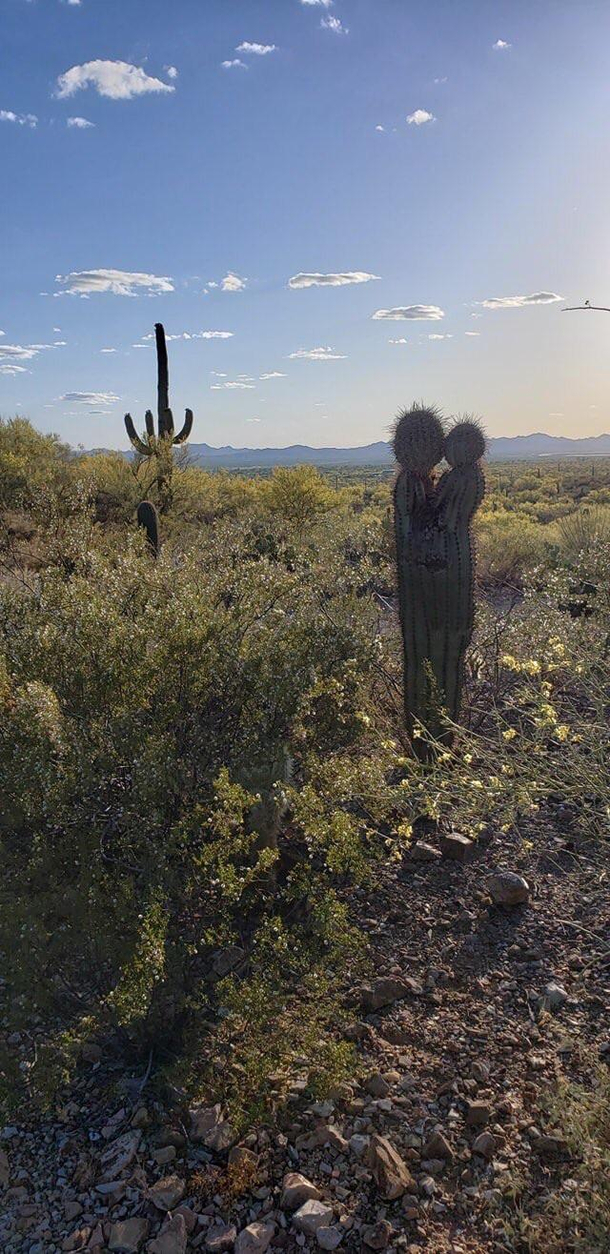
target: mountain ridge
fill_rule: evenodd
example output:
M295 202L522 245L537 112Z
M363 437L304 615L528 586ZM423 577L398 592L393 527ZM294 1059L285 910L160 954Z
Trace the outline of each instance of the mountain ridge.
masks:
M300 444L283 447L251 448L237 448L227 445L218 448L205 443L191 443L187 446L191 462L207 468L264 468L310 464L320 466L392 465L394 461L390 441L376 441L366 445L346 448L336 447L316 447ZM610 456L610 432L595 436L575 438L550 435L541 431L522 436L488 438L487 459L493 461L531 460L558 457ZM84 455L92 455L112 451L107 449L91 449ZM126 456L131 456L130 451L120 450Z

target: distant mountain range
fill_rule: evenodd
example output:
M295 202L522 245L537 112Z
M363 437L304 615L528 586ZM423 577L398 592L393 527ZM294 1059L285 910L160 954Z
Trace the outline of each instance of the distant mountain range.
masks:
M309 464L320 466L392 466L393 456L389 442L378 441L368 445L349 448L316 448L305 445L293 445L288 447L256 449L227 446L216 448L207 444L188 443L190 461L207 468L263 468ZM488 460L534 460L539 458L605 456L610 456L610 434L573 439L540 433L523 436L490 438L488 442ZM91 450L98 453L107 450Z

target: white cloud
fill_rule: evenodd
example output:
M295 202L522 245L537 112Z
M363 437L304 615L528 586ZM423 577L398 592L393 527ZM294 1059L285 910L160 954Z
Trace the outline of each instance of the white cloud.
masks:
M23 364L31 361L42 351L51 349L55 345L47 344L13 345L1 343L0 348L0 374L7 375L14 375L27 372L27 366Z
M56 95L60 98L69 98L77 92L91 86L102 96L117 100L121 99L125 100L149 93L171 93L176 90L173 86L163 83L160 79L148 76L143 69L123 61L95 60L71 68L58 78Z
M17 114L10 110L1 109L0 112L0 121L9 122L16 124L20 126L25 126L33 129L37 127L38 120L37 116L32 114Z
M172 65L164 67L164 71L169 79L174 80L178 78L179 74L178 70L175 66Z
M379 124L375 128L376 131L381 133L385 133L385 128L384 126Z
M65 0L65 2L68 6L73 7L77 7L81 5L81 0Z
M436 306L430 305L412 305L405 307L397 307L390 309L381 309L376 311L372 316L373 320L392 320L396 321L405 320L440 320L445 316L443 310Z
M68 128L85 129L94 128L95 124L85 118L77 116L67 118L67 124Z
M241 68L248 69L248 67L242 60L238 58L233 58L235 59L226 60L221 63L222 68L226 69L235 68Z
M513 46L508 42L499 38L492 46L494 50L501 51L510 49Z
M453 335L450 333L443 334L433 333L428 336L428 340L443 340L453 338Z
M469 337L479 337L480 333L476 331L466 331L464 334Z
M515 296L495 298L491 298L478 302L481 306L488 309L511 308L518 308L533 305L553 303L562 300L563 297L555 293L542 291L524 296Z
M221 390L225 389L232 390L254 390L256 385L253 379L246 378L239 378L239 379L211 385L211 390Z
M300 349L288 355L292 359L303 359L315 361L340 360L346 359L346 355L335 352L334 349L328 346L321 346L310 350Z
M166 340L169 341L183 340L187 341L199 339L209 340L214 339L227 339L233 337L234 332L215 330L205 330L197 332L186 332L170 334L166 334ZM142 341L152 341L155 337L154 333L150 332L142 337Z
M440 77L434 78L434 80L433 81L435 85L440 85L444 84L448 81L448 77L446 76L442 76L444 77Z
M349 29L344 26L339 18L330 15L321 19L320 26L325 29L327 29L338 35L349 35Z
M261 56L265 56L277 50L276 44L263 44L244 41L235 49L239 53Z
M118 351L116 350L118 349L114 348L105 347L100 350L101 353L106 354L114 354Z
M340 286L365 283L374 280L378 280L380 276L365 272L337 272L335 273L300 273L290 278L287 286L292 289L301 289L316 286Z
M144 291L151 295L172 292L174 288L172 278L137 272L127 272L111 269L100 269L80 272L72 272L65 276L56 275L56 282L66 284L57 295L68 294L86 297L92 294L105 293L121 296L135 296Z
M334 0L301 0L301 4L307 6L318 6L328 8L332 6Z
M390 338L388 343L392 345L404 345L408 343L408 340L404 337L397 338Z
M278 378L283 378L287 377L285 373L277 371L271 371L263 374L259 377L261 381L273 379Z
M221 289L226 292L236 292L243 291L246 287L248 280L240 277L229 271L220 283Z
M116 404L120 398L112 392L69 392L58 398L61 402L78 404L107 406Z
M423 109L418 109L406 117L406 120L409 125L414 125L418 127L436 121L436 119L432 113Z
M261 419L257 417L253 417L255 418L250 418L246 419L246 422L251 423L260 423Z

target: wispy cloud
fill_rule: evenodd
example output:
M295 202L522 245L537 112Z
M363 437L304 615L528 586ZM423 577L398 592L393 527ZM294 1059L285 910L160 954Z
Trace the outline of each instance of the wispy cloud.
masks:
M238 379L210 385L212 390L254 390L256 386L255 380L249 377L238 378Z
M333 3L333 0L300 0L301 4L305 6L317 6L327 8L331 7Z
M440 340L445 340L453 337L452 333L438 334L440 333L433 333L428 336L429 340L439 341Z
M222 280L220 285L223 292L238 292L242 291L246 288L248 280L239 276L232 272L228 272L226 276Z
M390 338L388 341L389 344L394 345L404 345L408 343L408 340L404 337L400 337L398 338Z
M375 130L380 133L385 133L385 129L386 129L383 125L379 124L375 126Z
M227 70L234 68L242 68L247 70L248 66L239 58L225 60L221 63L221 67Z
M360 284L379 279L381 277L367 272L334 272L332 273L300 273L290 278L288 284L288 288L295 289L329 286L335 287L353 284Z
M179 76L179 72L176 66L171 65L164 67L164 71L170 80L176 80Z
M409 125L413 125L417 127L436 121L436 119L432 113L423 109L416 109L415 111L407 116L406 120Z
M83 117L77 116L67 118L67 128L84 129L94 128L95 124Z
M175 87L145 73L142 68L122 61L94 60L72 67L58 78L56 95L61 99L70 97L80 90L92 87L102 96L117 100L125 100L151 93L174 93Z
M471 338L480 336L480 332L474 331L467 331L464 333L467 337L471 337Z
M201 339L205 340L218 339L225 339L232 338L234 333L230 331L212 330L204 330L197 332L186 332L170 334L166 334L166 340L170 341L183 340L188 341ZM154 333L150 332L142 337L143 341L151 341L155 338Z
M103 354L114 354L118 351L116 348L108 347L104 347L99 351Z
M69 403L76 403L86 405L99 405L104 407L118 403L120 398L112 392L80 392L67 392L59 398L60 402Z
M32 129L36 128L38 121L37 116L32 114L18 114L10 110L1 109L0 112L0 121L12 123L21 126L28 127Z
M376 311L372 316L373 320L391 320L395 321L406 320L441 320L445 315L442 309L433 305L412 305L404 307L397 307L390 309L381 309Z
M263 44L244 41L236 48L236 52L248 55L265 56L272 53L277 50L277 45L273 44Z
M346 355L338 353L332 348L328 346L322 346L311 349L301 349L289 354L290 359L299 359L317 361L340 360L346 359Z
M61 346L43 343L19 345L0 343L0 373L6 375L13 375L27 372L27 367L24 363L32 361L40 352Z
M283 378L287 377L285 373L277 371L271 371L263 374L259 377L261 381L279 378Z
M490 298L477 303L483 307L489 309L514 308L526 307L532 305L547 304L557 302L563 299L562 296L552 292L541 291L528 295L509 296L496 298Z
M320 25L323 29L327 29L338 35L349 35L349 29L345 27L339 18L330 15L321 19Z
M56 275L56 282L64 285L57 294L77 295L86 298L93 294L107 293L127 297L133 297L145 292L150 295L173 292L174 288L172 278L137 272L127 272L111 269L100 269L78 272L72 272L65 276Z
M494 50L499 51L503 51L508 50L513 46L508 42L502 39L498 39L492 46Z

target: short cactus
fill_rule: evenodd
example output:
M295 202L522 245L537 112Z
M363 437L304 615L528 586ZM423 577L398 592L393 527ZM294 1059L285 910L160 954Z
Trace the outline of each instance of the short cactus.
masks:
M159 520L156 508L152 502L145 500L138 505L137 512L137 523L145 530L149 547L151 552L154 557L158 556L160 549L160 537Z
M478 424L469 420L459 422L446 434L438 411L419 405L399 415L394 437L394 451L400 466L394 492L396 546L399 604L404 650L404 691L407 728L411 738L419 725L434 739L447 742L452 738L447 724L458 721L462 694L465 651L471 637L474 614L474 558L470 522L484 495L484 481L480 462L485 450L485 437ZM438 480L432 472L444 455L450 467Z
M157 461L157 481L161 511L165 512L171 503L172 446L184 443L191 433L193 422L193 412L187 408L184 423L179 433L175 434L173 414L169 404L169 380L168 359L164 327L160 323L155 325L155 333L157 357L158 387L157 423L158 429L155 434L154 419L151 410L147 410L145 416L146 433L141 437L137 433L131 414L127 413L124 420L128 436L135 450L143 457L155 457Z

